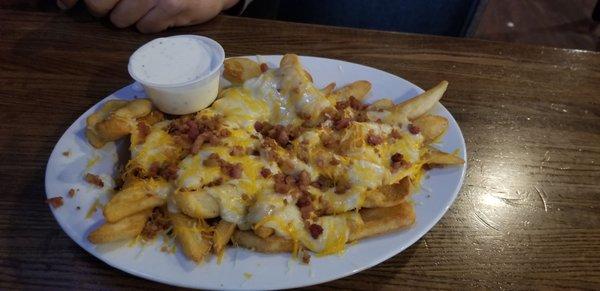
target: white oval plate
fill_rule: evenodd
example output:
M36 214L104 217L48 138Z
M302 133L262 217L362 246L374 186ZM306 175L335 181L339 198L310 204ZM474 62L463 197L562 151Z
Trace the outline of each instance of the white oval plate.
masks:
M109 183L102 189L93 188L82 180L85 172L101 174L106 182L115 173L114 166L117 160L117 150L126 150L122 143L110 144L99 150L92 148L87 142L84 135L85 119L106 101L112 99L128 99L145 96L138 84L132 84L107 97L85 112L68 128L54 148L47 165L45 184L48 197L63 196L65 205L52 211L59 224L70 237L85 250L111 266L140 277L176 286L212 289L277 289L298 287L316 284L344 277L373 266L399 253L414 243L435 225L448 209L455 199L463 181L466 165L429 171L428 176L423 182L421 191L413 195L416 211L416 222L411 228L387 235L363 240L348 247L344 254L321 257L313 256L309 265L303 265L294 260L287 254L268 255L237 248L229 248L220 265L214 257L204 264L198 266L190 262L179 252L170 255L160 251L161 241L142 246L125 243L97 246L87 242L86 235L104 221L99 210L86 220L86 214L96 199L105 202L105 194L113 186ZM368 103L381 98L390 98L395 102L403 101L422 92L419 87L401 78L383 71L361 65L337 60L313 57L301 57L301 61L313 77L318 87L323 87L332 81L341 86L356 80L368 80L374 85ZM454 117L439 103L433 110L437 114L444 116L450 121L448 131L438 147L447 152L457 151L466 161L466 149L462 134ZM270 67L277 67L281 56L258 56L259 61L268 63ZM70 188L80 189L72 199L66 195ZM62 155L68 151L69 156Z

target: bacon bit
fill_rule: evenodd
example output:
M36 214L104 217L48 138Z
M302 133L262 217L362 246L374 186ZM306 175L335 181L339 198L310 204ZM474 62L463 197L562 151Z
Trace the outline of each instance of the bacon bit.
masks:
M225 161L221 160L220 166L221 168L221 172L229 176L229 177L233 179L237 179L241 178L243 168L241 163L232 164Z
M149 135L151 131L149 126L144 122L139 122L137 125L137 127L139 134L141 140L143 141Z
M335 166L340 164L340 161L334 157L332 157L329 163L331 163L329 164Z
M231 133L226 129L218 129L221 122L221 116L216 116L212 117L200 116L200 121L191 119L189 117L185 117L175 120L169 125L168 132L175 137L177 138L176 143L184 145L184 150L190 149L193 154L197 153L202 145L207 142L213 145L219 145L220 141L219 139L227 136ZM189 146L185 144L190 144Z
M161 176L167 180L173 180L177 179L178 175L177 176L178 168L177 164L173 163L165 167L160 171L160 176Z
M299 208L301 214L301 218L305 220L309 219L314 211L312 204L308 204L310 205L304 206Z
M348 101L339 101L335 104L335 108L339 110L343 110L348 107L350 106L350 102Z
M238 179L241 177L242 171L242 164L240 163L236 163L231 169L230 173L230 177L235 178L233 179Z
M263 131L265 124L259 121L257 121L256 123L255 121L254 127L255 131L259 132L259 133Z
M309 193L301 192L304 194L298 198L296 205L297 207L302 208L308 206L312 204L312 202L310 198L310 194Z
M159 166L158 162L153 162L150 166L148 170L148 176L151 177L157 177L159 174L160 168L160 164Z
M63 156L68 157L70 155L70 151L68 149L66 152L65 150L62 154Z
M269 161L275 161L279 160L279 158L278 154L274 151L270 149L266 149L268 150L265 150L265 158Z
M219 166L221 162L221 159L218 154L214 153L212 153L203 161L203 165L207 167L212 167Z
M277 143L274 139L267 137L262 143L263 148L267 148L271 149L277 147Z
M333 187L334 184L332 180L327 177L323 175L319 175L316 181L312 182L311 185L316 188L323 190L326 190L332 187Z
M263 167L260 172L260 173L263 178L267 178L271 176L271 174L272 174L270 169L266 168Z
M412 124L408 124L408 129L411 134L415 135L419 133L420 133L421 129L417 126Z
M316 224L310 224L310 227L309 225L308 229L313 239L317 239L322 233L323 232L323 228L320 225Z
M298 152L297 155L298 159L305 163L308 163L309 159L309 157L308 150L306 148L302 147Z
M334 128L337 130L341 130L349 127L350 125L351 119L349 118L343 118L334 122Z
M260 151L257 149L253 149L250 154L254 156L260 156Z
M396 129L392 129L391 133L390 134L391 137L395 139L401 139L402 137L401 133Z
M338 194L343 194L348 190L351 188L350 184L344 181L338 181L338 182L335 188L335 193Z
M63 197L59 196L55 197L53 197L46 200L46 202L54 208L56 209L57 208L61 207L63 204Z
M325 165L325 160L324 162L323 158L319 157L317 157L315 161L316 165L320 168L323 168Z
M294 169L294 164L289 160L282 160L278 163L281 170L282 172L287 175L291 175L293 173Z
M355 120L358 122L365 122L369 120L367 115L365 111L358 111L355 117Z
M306 190L307 188L310 184L310 176L308 172L304 170L303 170L298 174L297 185L300 190Z
M195 142L190 140L186 137L188 136L174 135L173 138L175 144L182 148L185 151L190 151L192 146L192 143Z
M333 136L329 135L323 135L321 138L322 145L326 148L331 149L335 148L337 146L338 142Z
M91 183L89 184L95 185L101 188L104 187L104 184L101 178L97 175L89 173L87 173L84 178L86 182Z
M348 101L351 107L355 110L363 110L367 108L369 106L366 104L364 104L353 96L350 96L349 100Z
M269 68L267 64L265 63L261 63L260 65L260 69L262 73L266 72Z
M300 112L299 111L298 116L306 122L310 120L312 116L311 115L310 113L304 112Z
M187 133L188 128L187 127L184 123L182 119L177 119L170 123L167 131L169 132L167 133L178 135Z
M209 134L208 135L208 141L211 146L216 146L220 145L220 139L215 134L211 133Z
M372 130L369 130L369 132L367 136L367 143L373 146L379 145L380 144L384 141L383 137L379 136L374 134Z
M286 175L285 178L285 183L289 185L295 185L297 181L297 180L294 176L290 175Z
M200 133L200 131L197 123L192 120L189 120L185 122L188 127L189 128L187 134L189 139L192 140L196 140L196 139Z
M208 137L208 133L204 133L202 134L197 136L194 141L190 150L191 153L193 154L197 154L200 150L200 149L207 139Z
M231 132L229 130L225 129L220 129L218 133L218 137L221 137L222 138L230 136Z
M221 185L223 183L223 179L224 178L220 177L206 184L205 187L212 187Z
M171 226L171 222L165 212L162 208L155 208L152 213L149 219L146 223L141 233L142 237L148 240L153 239L157 235L162 232L166 230Z
M290 141L297 137L300 133L300 128L293 128L290 126L277 125L273 126L267 122L256 122L254 125L255 130L260 133L264 136L273 139L277 143L283 147L286 147Z
M409 162L403 159L403 160L396 162L392 162L391 169L392 167L392 172L394 172L401 168L409 168L412 164Z
M310 262L311 256L308 252L304 251L302 257L302 262L303 264L307 264L307 266Z
M75 189L71 188L68 192L68 196L71 198L75 196L76 192L75 193Z
M411 166L411 164L404 159L403 155L399 153L395 153L395 154L391 156L391 167L393 170L393 172L401 168L407 168Z
M396 153L391 156L392 163L393 162L398 162L402 161L404 157L403 156L401 153Z
M274 187L275 193L284 194L288 193L291 189L291 185L288 185L285 180L286 176L282 173L278 173L273 176L274 182L275 180Z
M287 130L289 134L289 139L292 140L296 139L298 137L302 134L304 130L301 126L293 127L291 125L287 125Z
M233 146L233 147L230 153L231 156L242 156L247 151L241 146Z
M277 133L276 141L282 146L286 146L289 142L289 134L284 128Z

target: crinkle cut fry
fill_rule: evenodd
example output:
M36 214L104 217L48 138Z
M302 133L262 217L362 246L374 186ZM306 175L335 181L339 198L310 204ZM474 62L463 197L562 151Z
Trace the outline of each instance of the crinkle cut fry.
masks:
M414 223L415 219L415 214L413 205L408 202L403 202L398 205L391 207L386 207L363 209L359 211L361 218L364 223L356 227L350 227L350 231L349 242L355 241L384 234L408 227ZM250 231L243 231L237 230L232 237L232 241L235 245L254 250L258 252L269 253L293 252L294 243L292 240L273 235L266 238L262 238Z
M203 262L207 254L209 254L212 247L212 241L204 236L201 230L197 225L200 222L196 219L191 218L183 214L175 213L170 213L169 216L172 222L176 239L180 244L185 255L197 263Z
M123 137L131 133L136 118L142 117L150 113L152 109L152 103L146 99L137 99L132 101L116 100L110 100L98 111L90 115L86 120L86 136L88 140L94 147L99 148L103 147L107 142L114 141Z
M113 223L106 222L98 228L91 232L88 237L89 241L95 244L107 243L127 239L133 239L141 233L146 223L152 212L151 208L124 218Z

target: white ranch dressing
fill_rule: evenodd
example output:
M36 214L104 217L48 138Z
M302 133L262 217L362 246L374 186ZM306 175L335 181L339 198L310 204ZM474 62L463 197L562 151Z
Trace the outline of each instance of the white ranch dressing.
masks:
M207 74L211 67L211 55L203 43L195 39L186 37L172 37L155 39L142 47L130 58L132 73L145 83L150 83L158 85L171 85L183 83L198 79Z
M128 70L131 76L143 86L148 96L161 111L171 114L181 115L196 112L209 106L217 96L219 84L219 76L223 65L224 55L223 48L215 41L205 37L194 35L181 35L171 37L154 39L141 47L130 57Z

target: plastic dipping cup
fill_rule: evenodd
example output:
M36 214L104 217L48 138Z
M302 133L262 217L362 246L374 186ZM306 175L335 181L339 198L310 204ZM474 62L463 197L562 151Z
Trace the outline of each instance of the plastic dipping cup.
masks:
M193 113L207 107L215 100L218 93L220 74L222 70L224 58L224 50L217 42L209 38L195 35L179 35L171 37L154 39L136 50L129 59L128 71L132 78L143 86L146 93L156 107L163 112L170 114L181 115Z

